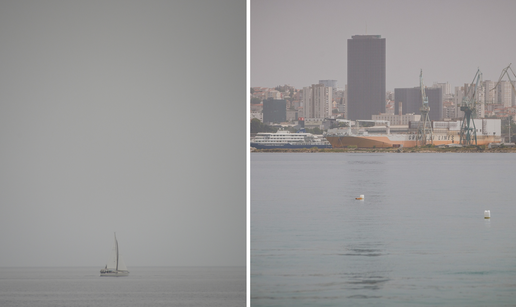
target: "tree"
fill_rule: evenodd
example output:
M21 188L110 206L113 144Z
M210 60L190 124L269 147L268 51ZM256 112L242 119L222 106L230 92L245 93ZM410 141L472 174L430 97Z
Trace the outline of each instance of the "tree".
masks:
M250 127L251 133L266 132L276 132L277 130L277 128L272 127L261 122L259 119L254 118L251 120L251 124Z
M254 92L254 90L251 86L250 93L253 94Z
M322 131L319 127L315 127L311 129L306 129L305 128L306 132L314 134L323 134L323 129Z

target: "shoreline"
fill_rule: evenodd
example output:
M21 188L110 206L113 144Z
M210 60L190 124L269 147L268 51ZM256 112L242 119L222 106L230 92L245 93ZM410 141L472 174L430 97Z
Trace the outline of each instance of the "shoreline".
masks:
M321 149L315 148L291 149L283 149L279 148L271 149L259 149L251 148L251 153L516 153L516 147L509 147L503 146L492 148L488 148L484 145L479 146L457 147L442 148L434 147L425 147L419 148L415 147L407 148L325 148Z

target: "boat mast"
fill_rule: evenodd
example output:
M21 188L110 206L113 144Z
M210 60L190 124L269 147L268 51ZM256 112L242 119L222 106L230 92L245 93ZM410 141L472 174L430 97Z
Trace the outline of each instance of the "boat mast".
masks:
M116 258L116 271L118 271L118 264L119 258L118 243L116 237L116 231L115 233L115 242Z

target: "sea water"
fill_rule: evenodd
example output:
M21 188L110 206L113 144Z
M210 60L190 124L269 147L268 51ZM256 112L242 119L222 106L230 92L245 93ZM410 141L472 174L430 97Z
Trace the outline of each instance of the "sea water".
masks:
M463 153L251 153L251 306L516 306L516 154ZM492 219L484 219L484 210L490 210ZM364 201L354 200L363 193Z
M4 307L19 306L56 307L103 306L132 306L136 307L149 306L201 306L240 307L246 305L246 267L136 267L130 268L131 274L126 277L100 277L99 268L0 268L0 306Z

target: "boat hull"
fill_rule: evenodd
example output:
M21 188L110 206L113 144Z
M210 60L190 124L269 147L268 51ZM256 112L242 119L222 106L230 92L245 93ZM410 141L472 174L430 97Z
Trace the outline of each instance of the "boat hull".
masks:
M100 275L102 277L122 277L130 275L128 271L112 271L102 272L101 270Z
M327 136L326 138L331 144L333 148L345 148L350 146L360 148L381 148L404 147L413 147L417 146L416 141L416 136L412 134L392 134L390 135L351 136ZM459 144L461 139L458 135L446 134L440 135L438 134L433 136L432 140L427 140L427 144L432 144L436 146L442 145ZM480 135L482 136L477 136L477 145L487 145L490 143L497 143L501 142L501 138L497 136Z

